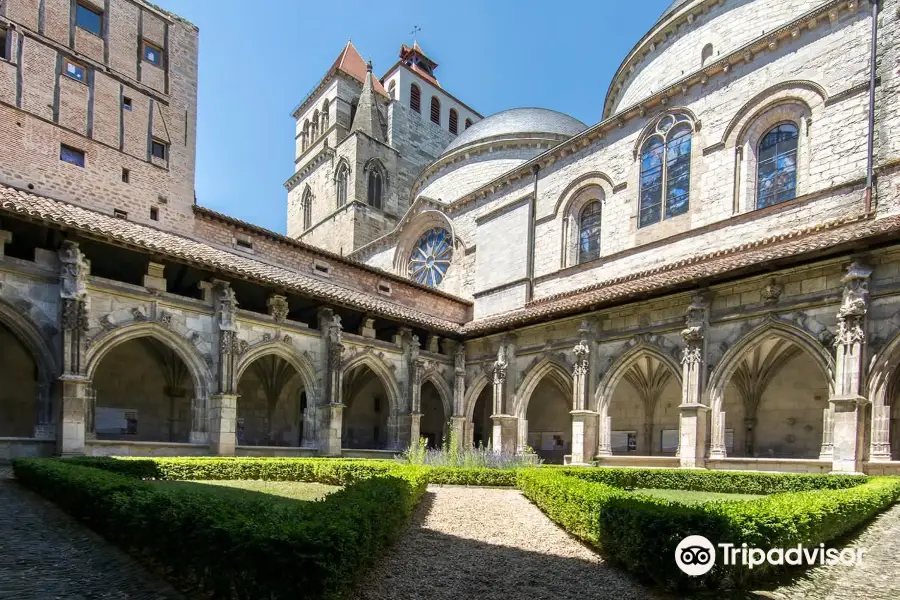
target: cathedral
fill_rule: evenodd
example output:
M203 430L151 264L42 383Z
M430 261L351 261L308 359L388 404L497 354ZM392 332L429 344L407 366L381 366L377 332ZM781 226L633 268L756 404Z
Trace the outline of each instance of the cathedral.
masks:
M198 205L194 194L199 32L193 24L144 0L7 0L0 13L0 457L55 455L393 456L420 438L437 447L453 432L465 443L507 453L534 453L547 463L801 472L900 473L900 0L675 0L622 60L593 125L546 108L516 108L484 116L441 85L439 64L419 44L401 45L396 63L380 75L349 41L294 111L294 169L286 181L286 236Z

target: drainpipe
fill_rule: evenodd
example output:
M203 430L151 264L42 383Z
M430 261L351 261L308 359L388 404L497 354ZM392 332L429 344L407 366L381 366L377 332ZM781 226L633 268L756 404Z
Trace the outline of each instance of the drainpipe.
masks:
M878 15L879 5L878 0L870 0L872 7L872 18L871 41L869 94L868 137L867 176L865 198L865 212L868 216L872 209L874 154L875 99L876 76Z
M534 269L536 217L537 187L540 168L539 164L532 165L533 179L533 192L529 203L528 220L528 228L527 245L528 249L527 262L527 274L526 303L530 302L534 296Z

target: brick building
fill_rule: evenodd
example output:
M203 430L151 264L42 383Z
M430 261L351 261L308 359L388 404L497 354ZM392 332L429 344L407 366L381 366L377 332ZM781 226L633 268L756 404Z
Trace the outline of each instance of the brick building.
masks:
M0 457L28 454L193 454L374 456L393 453L421 435L436 444L452 425L467 441L518 453L530 446L549 461L766 470L898 472L900 463L900 244L900 74L897 69L900 0L676 0L626 57L610 85L601 121L590 126L550 109L515 108L484 117L439 85L435 61L417 45L402 47L398 62L379 78L349 42L312 92L295 108L295 171L287 181L287 237L197 206L193 198L198 32L192 25L141 0L9 0L0 6L4 54L0 73Z

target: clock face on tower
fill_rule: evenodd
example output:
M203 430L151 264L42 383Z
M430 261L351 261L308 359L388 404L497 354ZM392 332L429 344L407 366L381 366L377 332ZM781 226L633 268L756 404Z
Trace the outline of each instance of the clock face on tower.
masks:
M409 274L412 279L419 283L433 287L439 285L443 279L451 262L453 249L451 243L451 236L445 229L434 228L422 235L419 239L410 256L408 268Z

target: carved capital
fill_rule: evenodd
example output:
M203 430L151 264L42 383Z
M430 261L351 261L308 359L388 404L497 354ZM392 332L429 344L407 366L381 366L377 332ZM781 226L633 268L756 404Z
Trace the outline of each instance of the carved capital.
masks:
M282 295L274 294L269 297L267 302L269 313L273 318L275 322L282 322L286 320L289 312L289 305L286 297Z

